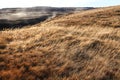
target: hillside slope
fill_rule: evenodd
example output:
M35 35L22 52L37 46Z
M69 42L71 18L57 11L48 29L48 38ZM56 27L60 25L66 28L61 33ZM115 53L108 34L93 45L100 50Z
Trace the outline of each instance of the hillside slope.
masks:
M114 7L102 8L100 9L85 11L78 13L70 14L63 16L58 17L30 27L31 28L26 28L11 30L1 31L0 34L0 79L5 80L60 80L119 80L120 78L120 6L116 6Z

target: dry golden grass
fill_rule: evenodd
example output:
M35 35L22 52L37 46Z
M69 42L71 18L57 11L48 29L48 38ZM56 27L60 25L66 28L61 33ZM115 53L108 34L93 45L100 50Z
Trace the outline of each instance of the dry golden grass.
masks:
M12 30L1 31L0 34L0 79L3 80L119 80L120 78L120 23L120 6L115 6L117 7L112 7L106 8L87 11L84 12L71 14L55 18L42 23L43 24L37 24L29 28L25 28Z

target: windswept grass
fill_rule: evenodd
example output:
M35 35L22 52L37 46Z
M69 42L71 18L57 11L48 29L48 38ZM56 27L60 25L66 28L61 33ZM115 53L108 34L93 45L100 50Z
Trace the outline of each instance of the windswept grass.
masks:
M29 28L25 28L12 30L1 31L0 34L0 79L5 80L119 80L120 78L120 27L119 29L120 23L119 17L120 11L120 6L116 6L118 7L113 7L93 10L77 13L72 14L50 20L47 21L41 24L37 24Z

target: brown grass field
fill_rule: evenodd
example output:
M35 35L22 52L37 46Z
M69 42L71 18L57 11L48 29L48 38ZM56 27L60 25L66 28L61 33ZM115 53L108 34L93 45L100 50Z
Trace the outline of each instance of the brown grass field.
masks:
M79 12L72 14L68 14L63 16L59 16L50 20L45 21L45 22L28 27L27 28L17 29L12 30L12 29L7 30L3 31L0 31L0 80L120 80L120 6L113 6L115 7L110 7L91 10Z

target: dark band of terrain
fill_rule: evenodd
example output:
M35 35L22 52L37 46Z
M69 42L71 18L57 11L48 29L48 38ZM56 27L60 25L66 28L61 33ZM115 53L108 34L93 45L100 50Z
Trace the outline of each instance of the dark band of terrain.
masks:
M33 24L39 23L48 19L55 17L59 15L62 15L68 13L72 13L76 11L80 11L84 10L95 9L92 7L75 7L77 8L71 7L66 8L64 7L60 8L52 7L33 7L29 8L5 8L0 10L0 30L2 30L8 28L20 28L24 26L31 25L35 25Z

